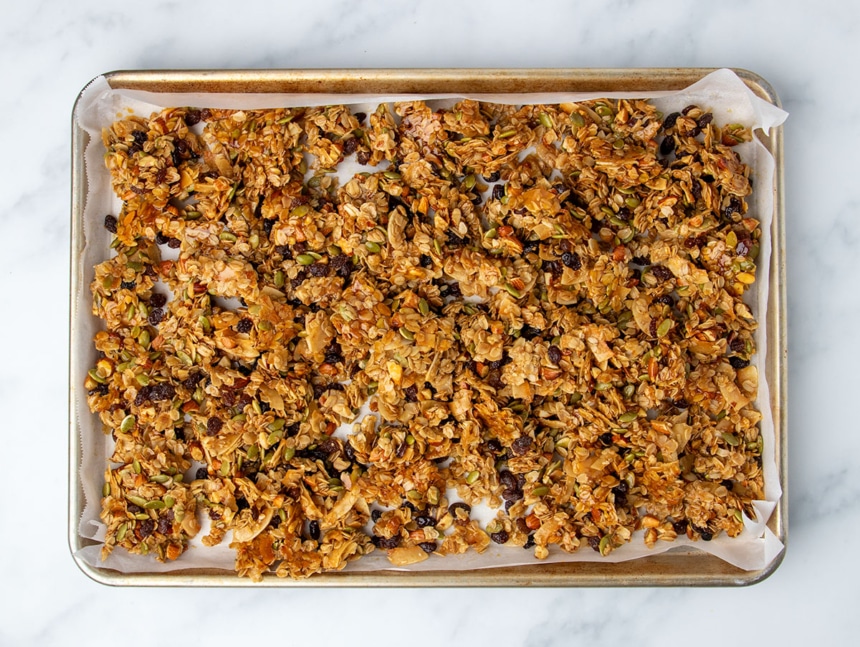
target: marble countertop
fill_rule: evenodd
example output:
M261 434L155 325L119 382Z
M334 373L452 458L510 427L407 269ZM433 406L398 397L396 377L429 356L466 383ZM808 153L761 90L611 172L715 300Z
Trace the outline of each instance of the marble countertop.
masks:
M701 3L631 0L599 2L352 2L323 0L308 4L213 0L198 6L166 0L146 4L45 0L4 4L0 35L0 138L5 154L0 157L0 238L9 246L0 259L0 291L8 309L0 324L6 347L0 369L0 400L3 412L0 482L0 645L61 645L84 643L106 645L164 642L175 644L271 638L292 644L341 642L361 634L358 643L563 645L575 643L635 644L799 644L808 640L848 642L854 630L860 561L849 547L860 528L860 440L856 415L860 337L850 330L851 317L860 314L858 199L854 193L860 98L856 69L860 7L835 0ZM753 70L774 84L790 116L785 127L785 160L790 358L789 377L790 530L787 557L773 576L756 586L741 589L257 590L157 590L109 588L92 582L76 568L66 544L68 299L70 114L76 95L91 78L108 70L157 68L512 67L738 67Z

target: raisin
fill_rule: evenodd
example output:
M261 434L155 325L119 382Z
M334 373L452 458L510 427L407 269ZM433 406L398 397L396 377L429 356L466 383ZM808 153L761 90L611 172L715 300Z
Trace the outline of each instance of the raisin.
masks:
M371 157L369 152L363 150L359 150L356 155L356 160L359 164L363 165L367 165L369 162Z
M172 249L177 249L181 247L181 241L177 238L172 238L169 238L167 242L167 246Z
M493 183L498 182L500 178L500 171L495 171L488 175L483 176L486 182Z
M599 442L605 447L610 447L613 443L613 437L611 432L605 432L600 434L598 438Z
M428 268L433 267L433 260L430 256L422 254L419 259L419 263L422 268Z
M150 536L155 530L155 522L151 519L146 519L141 522L139 526L139 533L142 539Z
M422 542L418 544L426 553L431 554L435 552L437 548L437 545L435 541L430 541L428 542Z
M169 237L168 237L161 232L158 232L155 237L155 241L157 245L163 245L167 243L169 239Z
M736 356L729 357L729 364L736 370L745 368L749 366L750 362L744 358Z
M163 320L164 316L164 312L162 308L153 308L149 313L147 319L151 325L156 326Z
M408 402L417 402L418 398L418 394L417 387L413 384L405 389L404 392L405 397Z
M697 105L692 104L687 106L681 111L681 114L685 116L689 114L692 110L696 109Z
M301 421L296 421L287 426L285 430L285 436L290 437L294 436L299 433L301 425Z
M460 247L465 246L466 240L449 230L446 233L446 244L451 247Z
M688 521L684 519L672 522L672 526L677 535L685 535L687 531Z
M244 334L250 333L253 328L253 324L252 320L247 318L243 318L236 324L236 328L237 332Z
M208 515L211 520L216 521L220 520L222 518L221 514L218 511L211 509L208 510Z
M495 184L493 188L492 193L492 198L496 200L501 200L505 193L505 187L499 184Z
M128 504L126 509L128 513L133 514L137 514L143 512L143 509L135 504Z
M185 116L185 123L189 126L195 125L200 122L202 117L200 110L192 109L187 112Z
M519 456L523 455L528 452L531 447L533 443L532 439L528 436L522 436L513 441L511 445L512 450L515 455Z
M468 518L471 512L471 506L463 502L456 502L449 505L448 509L449 513L453 516L455 520L458 518L457 511L462 510L466 518Z
M541 329L532 326L528 324L524 324L520 332L521 336L527 340L531 340L541 335L542 331Z
M414 519L419 528L422 528L435 525L435 519L427 515L419 515Z
M116 234L118 222L117 218L112 215L106 215L104 218L104 228L111 233Z
M579 256L576 252L566 252L562 254L562 263L567 267L575 271L581 269L581 260Z
M462 293L458 282L454 282L447 285L447 296L454 298L458 298L462 297Z
M175 388L171 385L167 383L161 383L153 386L150 391L150 400L154 402L170 400L175 396Z
M527 254L532 253L536 254L539 252L539 248L540 244L539 241L526 241L523 245L523 254Z
M154 308L163 308L167 301L166 295L159 293L153 293L150 298L149 301L150 306Z
M488 451L492 453L499 453L503 451L503 447L501 443L498 439L493 438L488 440L485 444Z
M501 484L507 488L518 488L518 482L515 475L511 471L507 470L501 470L499 474L499 480Z
M713 113L704 113L697 121L697 125L699 129L703 130L712 122L713 118Z
M353 137L346 140L343 145L343 151L344 155L349 155L355 152L358 146L358 142L356 138Z
M380 518L381 518L383 513L382 511L378 509L374 509L371 513L371 519L372 519L374 523L378 522Z
M534 538L534 534L529 534L525 543L523 547L525 549L529 549L536 545L535 539Z
M669 269L664 266L660 265L651 265L651 271L654 277L660 282L665 282L671 279L673 275Z
M732 491L734 486L734 482L730 479L723 479L725 480L721 481L721 485L727 489L727 490Z
M159 533L166 535L172 534L172 526L173 528L172 518L167 518L166 516L159 519L157 528ZM172 517L173 512L168 510Z
M315 520L311 520L309 523L308 532L311 539L318 541L320 538L320 528L319 521Z
M661 304L671 307L674 303L670 295L662 295L655 298L654 301Z
M381 549L387 549L385 550L396 548L400 543L400 539L401 539L399 535L395 535L392 537L387 539L382 537L377 537L375 536L371 538L372 543L377 547Z
M675 151L676 144L673 136L666 136L662 141L660 145L660 155L667 156L671 154Z
M344 358L342 354L342 349L340 345L336 340L333 340L325 350L325 362L331 364L336 364L344 361Z
M740 200L736 196L732 196L728 204L723 211L725 218L731 218L734 213L739 213L741 210L741 204Z
M588 544L594 551L599 552L600 537L592 536L588 538Z
M509 533L503 529L498 532L490 534L490 538L496 543L501 544L505 544L509 539Z
M282 522L279 514L273 514L273 515L270 521L270 526L275 529L276 529L280 526L281 522Z
M358 112L354 114L354 116L360 125L361 124L365 121L365 120L367 116L366 113L362 112Z
M513 488L506 488L502 493L502 498L506 501L511 502L515 502L523 498L523 493L521 489L515 487Z
M223 426L223 422L220 418L216 417L210 417L207 422L207 435L212 436L216 435L221 430Z
M132 280L133 281L122 281L121 283L121 287L122 289L133 290L136 286L136 282Z
M198 480L207 479L208 477L208 471L206 467L201 467L196 470L195 477Z
M334 257L329 261L337 276L346 279L351 275L355 268L350 257L343 254L341 254Z
M693 179L691 186L691 194L695 202L701 199L702 192L700 183L697 179Z
M321 263L317 262L312 264L308 267L310 274L314 277L324 277L328 275L329 271L329 265L325 263Z
M237 505L237 511L241 511L250 508L250 505L244 496L239 495L235 497L236 507Z
M741 337L737 336L731 340L729 345L731 350L737 353L743 352L746 346L745 341Z
M555 345L551 345L548 350L548 358L553 364L558 365L562 358L562 353L560 349Z
M561 275L563 271L561 265L558 261L544 260L542 263L542 270L545 272L549 272L553 277L557 278Z
M677 112L673 112L668 115L664 120L662 125L663 129L667 129L672 128L675 124L677 120L681 115Z

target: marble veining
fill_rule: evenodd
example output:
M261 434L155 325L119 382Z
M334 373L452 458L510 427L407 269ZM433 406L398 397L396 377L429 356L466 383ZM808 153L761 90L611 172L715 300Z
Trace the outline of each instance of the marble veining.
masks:
M845 644L852 640L860 565L854 545L860 526L860 437L857 420L860 251L860 201L855 192L860 103L856 69L860 5L837 0L686 3L673 0L586 2L437 1L425 2L319 0L312 2L111 3L97 0L4 3L0 31L0 189L0 238L6 246L0 258L3 358L0 364L0 401L3 405L0 486L0 645L199 644L214 637L221 643L276 640L286 644L534 645L656 644ZM790 115L785 132L789 320L790 528L786 560L770 579L749 589L241 590L172 590L112 589L91 582L75 566L66 547L66 506L70 114L76 94L94 75L114 69L284 67L412 67L513 67L735 66L757 71L774 85Z

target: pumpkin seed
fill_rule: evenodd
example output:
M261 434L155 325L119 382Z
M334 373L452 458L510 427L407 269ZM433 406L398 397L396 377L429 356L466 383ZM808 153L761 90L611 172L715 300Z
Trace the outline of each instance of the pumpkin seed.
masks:
M140 474L142 470L142 468L137 458L136 460L136 457L133 461L132 466L133 470L136 474Z
M549 129L553 129L553 123L549 115L542 111L539 115L539 122L545 127Z
M613 142L613 148L617 150L619 150L624 147L624 143L623 139L619 138Z
M308 214L311 208L307 205L301 205L291 210L290 217L300 218Z
M286 447L284 451L283 458L286 462L290 460L294 457L295 453L295 448L293 447Z
M253 445L248 448L247 453L247 458L250 460L255 460L259 454L259 448L255 445Z
M116 542L121 543L124 539L127 533L128 525L127 523L122 523L119 527L116 534Z
M145 374L141 373L142 374L137 374L135 377L136 381L142 386L147 386L150 382L150 381L149 377Z
M467 474L465 481L468 484L474 484L478 480L480 476L480 471L474 470Z
M629 399L630 398L632 398L635 392L635 385L631 384L629 384L624 387L623 392L624 396Z
M419 311L423 316L427 316L430 312L430 308L428 302L423 298L419 299L418 307Z
M505 283L505 290L512 296L518 299L523 297L521 292L515 288L509 283Z
M316 259L315 259L309 254L299 254L296 258L297 262L301 265L305 266L310 265L314 263Z
M638 411L629 411L619 416L618 421L622 423L632 422L638 418Z
M739 445L739 441L736 435L729 433L722 433L721 436L726 443L731 446L735 447Z
M640 205L640 200L637 198L632 196L625 199L625 205L631 209L634 209Z
M162 509L166 507L166 503L161 500L153 500L148 502L143 506L145 510L146 509L151 510Z
M401 176L398 172L390 170L386 170L383 174L387 179L394 180L400 180Z
M282 429L285 425L285 420L281 418L277 418L271 423L267 427L269 431L278 431Z
M498 139L504 139L509 138L515 135L517 130L513 129L508 130L504 131L498 135Z
M598 545L598 548L601 555L606 555L610 546L610 539L609 535L604 535L606 536L602 537Z
M476 182L476 178L474 174L469 174L471 175L466 176L464 180L463 185L466 190L471 190L475 186Z
M173 507L175 505L175 501L174 497L168 495L164 497L164 504L169 508Z
M381 253L381 246L377 243L373 241L368 241L364 244L367 250L372 253Z
M164 484L172 480L170 476L163 474L157 474L150 477L151 482L152 481L160 484Z
M226 242L236 242L237 238L236 235L230 232L221 232L219 235L219 239Z
M99 375L97 369L93 368L88 371L89 377L95 381L100 384L106 384L105 379Z
M532 490L532 495L536 497L544 496L549 493L549 488L546 486L538 486Z
M282 270L277 270L274 274L274 283L277 288L280 288L284 286L285 280L284 274Z
M120 432L127 433L133 429L136 423L136 419L134 415L126 415L123 419L120 425Z
M576 112L572 112L569 118L574 130L578 129L585 125L585 120L580 114Z
M400 327L399 330L400 335L405 339L409 341L414 341L415 337L413 333L404 327Z
M141 497L133 495L126 495L126 499L131 503L140 507L145 507L148 502L147 500Z
M657 337L661 338L666 336L670 330L672 326L672 320L666 318L659 326L657 330Z
M109 482L105 482L102 489L102 496L105 497L109 496L111 493L111 489L110 484Z

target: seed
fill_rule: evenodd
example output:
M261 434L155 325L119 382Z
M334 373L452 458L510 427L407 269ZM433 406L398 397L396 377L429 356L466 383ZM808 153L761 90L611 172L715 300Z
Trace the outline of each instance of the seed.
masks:
M413 333L404 327L400 327L399 330L400 335L405 339L409 341L414 341L415 337Z
M736 275L737 280L744 284L750 285L755 282L755 276L747 272L742 272Z
M158 474L151 477L150 476L150 480L157 483L164 484L172 480L170 476L163 474Z
M419 299L418 307L419 311L423 316L427 316L430 312L430 308L428 302L423 298Z
M97 369L93 368L88 371L88 375L96 382L100 384L106 384L105 379L98 373Z
M280 288L284 286L285 278L283 271L277 270L274 274L274 283L277 288Z
M305 216L310 211L310 207L306 205L300 205L292 210L290 216L298 218Z
M516 134L516 130L515 129L511 129L502 132L498 136L499 139L504 139L509 138L515 135Z
M549 115L545 112L541 112L539 116L539 122L545 127L549 129L553 128L553 123Z
M475 483L480 477L480 471L475 470L468 473L466 477L465 482L470 485Z
M613 148L617 150L618 150L624 147L624 143L623 139L617 138L613 143Z
M498 233L497 228L493 228L484 233L484 239L489 240L495 239Z
M121 543L124 539L127 533L128 525L127 523L122 523L119 527L116 534L116 542Z
M619 422L622 423L632 422L638 418L638 411L630 411L621 415L618 419Z
M236 242L237 238L234 233L227 232L223 232L219 234L219 239L226 242Z
M544 496L549 493L549 488L546 486L538 486L532 490L532 495L536 497Z
M623 392L624 396L629 399L630 397L631 399L635 392L635 385L631 384L629 384L624 387Z
M471 190L475 186L476 182L476 176L473 174L469 174L471 175L466 176L464 180L463 185L466 190Z
M640 201L638 198L634 197L629 197L625 199L625 203L630 209L634 209L640 205Z
M580 114L576 112L572 112L570 115L570 121L572 125L574 130L578 129L585 125L585 120Z
M726 443L731 446L734 447L739 445L739 441L737 437L733 434L729 433L722 433L721 436Z
M602 555L606 555L610 546L609 540L609 536L607 535L600 539L598 546L598 552Z
M175 498L169 495L164 496L164 503L166 507L170 508L174 506L175 504Z
M509 283L505 283L505 290L512 296L518 299L523 297L521 292L515 288Z
M132 464L133 470L136 474L140 474L142 469L138 459L135 458Z
M133 495L127 495L126 498L131 503L136 505L141 508L145 507L148 502L147 500L141 497Z
M659 326L657 330L657 337L661 338L665 336L670 330L672 326L672 321L669 319L665 319Z
M613 116L614 114L613 110L607 105L602 104L595 107L595 112L605 120L607 120Z
M296 258L297 262L301 265L305 266L313 264L315 261L314 257L309 254L299 254Z
M295 453L295 448L293 447L287 447L284 451L283 458L285 461L289 461L294 457Z
M143 507L149 510L162 509L166 507L166 503L161 500L153 500L147 502Z
M367 250L372 253L381 253L381 246L377 243L373 241L368 241L364 244Z

